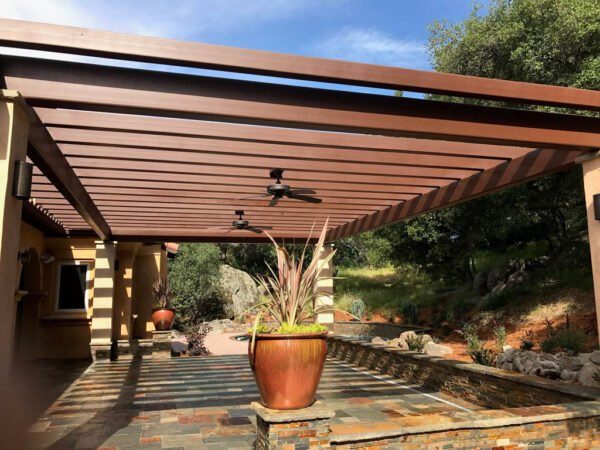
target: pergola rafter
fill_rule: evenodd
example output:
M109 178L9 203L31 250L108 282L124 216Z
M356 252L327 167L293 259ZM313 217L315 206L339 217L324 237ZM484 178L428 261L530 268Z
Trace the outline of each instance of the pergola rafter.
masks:
M600 118L417 99L158 71L1 55L1 75L6 88L18 91L39 118L30 137L30 156L39 170L34 173L33 196L71 233L94 231L102 239L149 241L176 240L263 242L267 237L244 230L227 230L236 209L243 209L253 225L271 227L273 236L291 241L307 239L311 228L329 219L329 242L502 189L571 166L575 158L600 146ZM0 45L81 55L343 84L405 90L519 103L600 110L599 92L295 56L0 19ZM294 188L314 190L322 202L316 205L284 198L276 207L268 207L268 198L244 198L264 193L271 168L284 168L284 181Z

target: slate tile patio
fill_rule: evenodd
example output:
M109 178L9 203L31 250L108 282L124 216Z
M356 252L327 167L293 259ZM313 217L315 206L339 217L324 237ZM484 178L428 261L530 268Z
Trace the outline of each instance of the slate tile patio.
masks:
M161 449L250 449L254 447L256 418L249 404L259 398L245 355L229 355L203 358L185 358L165 360L141 360L94 363L48 407L30 427L28 448L59 450L66 449L144 450ZM330 359L327 363L317 397L337 414L331 423L342 430L398 427L397 420L417 420L426 416L440 420L450 420L447 415L479 409L472 404L358 368Z

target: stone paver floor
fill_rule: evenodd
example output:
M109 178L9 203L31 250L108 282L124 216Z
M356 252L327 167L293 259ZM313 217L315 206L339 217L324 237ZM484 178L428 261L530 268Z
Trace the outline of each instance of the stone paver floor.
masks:
M90 366L32 425L29 435L29 448L130 450L172 449L251 449L255 439L255 416L249 404L259 398L245 355L229 355L203 358L186 358L163 360L142 360L97 363ZM392 378L378 375L333 359L328 359L318 393L318 399L337 412L333 424L347 428L355 424L363 428L370 423L392 423L399 418L428 415L438 416L477 409L474 405L435 392L427 391Z

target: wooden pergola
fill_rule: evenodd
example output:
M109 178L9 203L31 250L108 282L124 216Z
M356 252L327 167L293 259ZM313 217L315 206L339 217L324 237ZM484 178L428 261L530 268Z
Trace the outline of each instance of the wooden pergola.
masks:
M110 59L101 64L1 55L2 88L18 92L33 112L27 156L35 165L33 191L36 207L27 206L23 214L46 224L55 234L77 235L95 233L101 240L262 242L266 237L249 231L220 229L235 219L234 210L243 209L253 226L272 226L271 235L289 240L306 238L314 222L319 226L329 216L329 242L451 205L573 166L577 158L600 147L600 119L564 113L484 106L343 91L339 85L394 89L500 101L504 104L546 105L581 110L600 110L600 92L297 56L3 19L0 23L0 46ZM316 204L287 199L270 208L268 198L240 199L264 193L273 167L285 169L285 182L295 188L313 189L323 202ZM271 83L116 66L114 60L279 77L283 83ZM331 89L291 86L283 79L315 81L336 84Z

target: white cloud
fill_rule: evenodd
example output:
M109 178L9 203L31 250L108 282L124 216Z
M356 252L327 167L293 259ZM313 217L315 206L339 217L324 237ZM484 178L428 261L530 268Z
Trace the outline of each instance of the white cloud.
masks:
M422 69L428 67L426 49L423 42L399 39L374 29L366 29L346 28L315 45L314 49L320 56L364 62Z

